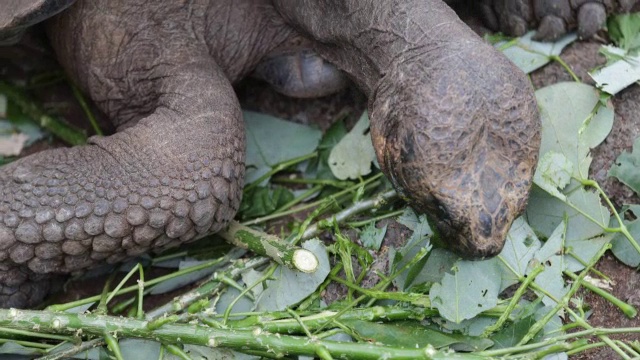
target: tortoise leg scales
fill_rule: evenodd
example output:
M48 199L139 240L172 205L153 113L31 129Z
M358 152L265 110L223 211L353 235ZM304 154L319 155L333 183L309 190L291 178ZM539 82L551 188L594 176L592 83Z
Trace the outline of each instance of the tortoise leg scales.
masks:
M220 230L232 219L239 205L244 172L244 134L240 108L229 81L205 49L190 48L180 41L180 51L168 48L149 65L149 78L154 79L147 90L157 95L154 110L130 126L109 137L93 137L86 146L49 150L32 155L0 168L0 306L29 306L37 303L46 292L38 287L38 274L66 274L83 270L101 263L114 263L149 251L177 245ZM2 296L16 288L25 294Z

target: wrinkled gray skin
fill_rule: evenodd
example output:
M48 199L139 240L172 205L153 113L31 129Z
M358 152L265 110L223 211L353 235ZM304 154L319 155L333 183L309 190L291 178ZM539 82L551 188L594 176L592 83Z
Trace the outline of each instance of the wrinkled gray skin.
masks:
M321 56L346 73L368 96L372 138L382 169L413 206L432 215L445 241L466 257L494 256L501 250L509 225L524 209L539 148L539 121L532 88L526 77L501 55L467 28L443 2L436 0L204 0L189 1L93 0L80 1L47 23L48 32L59 59L70 75L116 125L119 131L110 137L93 137L86 146L44 151L0 168L0 306L28 306L40 300L46 291L44 274L66 274L104 263L113 263L158 248L173 246L222 229L233 217L239 205L244 172L244 132L240 108L231 85L301 37Z
M486 25L494 31L500 31L513 36L522 36L529 28L537 28L536 39L553 40L576 28L580 38L588 38L592 36L603 27L606 21L607 14L640 10L640 0L479 0L478 5Z

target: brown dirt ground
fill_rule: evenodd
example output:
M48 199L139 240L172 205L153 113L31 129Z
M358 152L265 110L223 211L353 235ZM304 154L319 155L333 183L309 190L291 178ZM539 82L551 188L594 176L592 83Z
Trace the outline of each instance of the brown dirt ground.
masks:
M271 91L268 87L254 80L247 80L236 87L244 108L260 111L302 123L316 123L324 130L337 118L347 114L348 123L352 123L366 106L366 98L353 87L335 95L312 100L291 99ZM638 197L614 179L607 177L607 172L614 159L624 150L630 151L633 140L640 135L640 86L635 85L616 96L613 101L616 109L614 128L611 134L603 144L593 151L593 176L602 184L618 205L625 203L638 203ZM45 56L46 52L36 40L31 40L28 49L0 49L0 78L22 78L33 69L50 68L54 62ZM611 278L614 282L612 293L620 299L640 308L640 274L634 269L624 266L608 253L596 267ZM561 56L584 82L591 83L586 71L605 61L598 53L600 42L598 38L585 42L579 42L569 46ZM640 327L640 318L629 319L609 303L585 290L581 295L594 311L589 321L593 327ZM62 114L70 120L82 119L82 113L71 99L69 88L58 86L55 91L49 88L38 96L46 107ZM568 73L558 64L553 63L531 75L532 82L536 88L562 81L573 81ZM406 239L406 228L390 221L385 246L401 243ZM576 356L575 359L614 359L618 356L607 348L601 348ZM59 143L41 142L28 151L32 152L53 146L60 146ZM382 269L386 266L387 253L384 249L378 256L379 262L376 266ZM342 292L338 289L333 289L327 293L327 300L335 300L335 296ZM638 335L624 334L614 338L640 340ZM9 57L15 62L16 55L21 66L17 67L2 59ZM32 64L35 50L40 60ZM482 28L473 23L475 29L482 33ZM83 284L77 287L86 291L87 287ZM98 287L91 293L97 293L102 289Z

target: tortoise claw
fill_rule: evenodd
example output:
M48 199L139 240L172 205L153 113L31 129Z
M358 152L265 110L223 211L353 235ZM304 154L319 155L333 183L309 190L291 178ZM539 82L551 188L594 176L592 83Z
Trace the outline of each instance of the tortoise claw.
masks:
M537 28L536 40L551 41L556 39L570 31L577 28L579 38L588 38L594 35L605 23L607 14L640 10L640 0L620 0L616 1L604 0L482 0L477 3L478 9L486 26L495 31L501 31L510 36L521 36L530 28Z
M557 39L563 35L567 33L567 28L565 22L562 18L552 15L548 15L543 18L533 39L536 40L552 41Z
M578 11L578 34L580 38L588 38L594 35L605 23L607 15L605 7L599 3L590 2L582 5Z

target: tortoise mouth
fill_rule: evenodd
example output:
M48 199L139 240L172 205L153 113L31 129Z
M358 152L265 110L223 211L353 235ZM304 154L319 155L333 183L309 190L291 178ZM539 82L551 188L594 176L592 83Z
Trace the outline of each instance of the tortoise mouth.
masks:
M386 149L384 160L387 170L388 178L400 196L413 208L418 212L426 214L433 230L437 231L443 245L465 259L479 260L496 256L502 251L506 234L497 235L492 232L478 236L477 231L473 231L475 224L472 220L463 215L452 214L445 205L440 202L437 197L430 193L420 194L405 187L403 178L397 174L393 166L398 164L392 161L392 157Z

